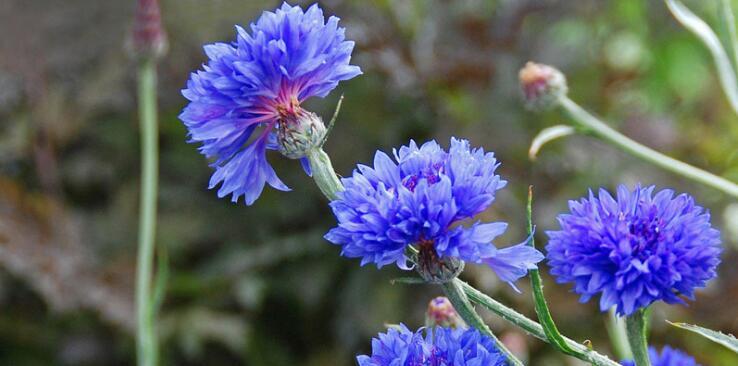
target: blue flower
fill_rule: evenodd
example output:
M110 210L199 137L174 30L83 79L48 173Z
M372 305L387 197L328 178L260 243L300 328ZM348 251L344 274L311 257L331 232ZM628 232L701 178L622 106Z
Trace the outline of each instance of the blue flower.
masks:
M342 179L345 189L331 205L339 224L324 237L331 242L342 246L342 256L362 259L360 264L374 263L379 267L395 262L400 268L407 269L406 248L411 245L417 246L422 257L425 252L431 258L457 258L467 262L488 264L502 280L511 283L526 274L529 269L534 269L544 255L525 243L499 250L490 242L505 231L507 225L501 222L487 223L474 222L466 226L460 224L486 209L494 201L496 192L507 184L494 172L499 165L493 153L485 153L483 149L471 149L468 141L452 138L448 153L433 140L418 147L414 141L394 152L394 161L386 154L380 151L375 154L373 167L359 165L351 177Z
M252 204L260 195L266 183L279 190L290 190L276 175L266 159L266 149L277 149L275 132L277 125L293 123L301 116L308 113L301 108L301 103L312 96L325 97L340 81L351 79L361 73L359 67L349 64L354 42L345 40L345 29L337 26L339 19L332 16L326 21L320 8L315 4L305 12L298 6L293 7L285 3L274 12L266 12L250 27L251 33L236 25L237 35L235 41L228 43L215 43L203 47L210 61L199 70L193 73L182 93L190 102L179 116L189 131L189 142L201 144L199 151L208 158L212 158L215 170L209 185L211 189L222 183L217 196L222 197L232 194L232 201L237 202L242 195L247 205Z
M695 359L682 351L666 346L662 349L660 356L654 347L649 347L649 358L653 366L700 366L695 360ZM622 366L635 366L634 361L622 361Z
M669 303L684 303L680 295L693 300L695 288L704 287L707 281L715 277L721 251L719 231L711 226L709 213L695 203L691 196L684 194L675 196L672 190L662 190L654 195L654 187L637 187L631 192L626 186L620 186L614 199L606 190L600 189L598 198L590 191L589 198L568 202L571 213L559 215L560 230L547 232L550 239L547 246L549 265L558 283L574 282L574 291L581 295L580 301L585 302L600 293L600 310L605 311L614 306L620 315L629 315L659 299Z
M372 354L357 356L358 366L373 366L420 365L437 366L445 365L452 366L503 366L508 364L505 357L495 346L494 342L491 338L484 336L475 329L456 329L437 327L425 330L425 336L422 329L413 333L404 325L388 329L387 333L381 333L372 340Z

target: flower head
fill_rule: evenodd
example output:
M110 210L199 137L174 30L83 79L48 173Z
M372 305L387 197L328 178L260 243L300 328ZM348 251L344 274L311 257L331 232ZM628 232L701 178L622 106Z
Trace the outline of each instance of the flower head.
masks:
M321 133L320 125L313 131L316 116L300 107L302 102L313 96L324 97L341 81L351 79L361 73L359 67L349 64L354 42L345 40L345 29L337 26L339 19L332 16L326 21L320 8L315 4L304 12L299 6L284 4L274 12L264 12L260 18L250 26L250 32L238 26L236 39L229 43L216 43L203 47L210 61L201 69L192 73L183 94L190 102L179 116L189 130L190 142L201 143L200 152L209 158L213 158L215 171L210 181L210 189L222 183L218 193L219 197L230 195L235 203L243 195L248 206L257 199L266 183L279 190L290 190L276 175L265 156L267 149L289 151L289 158L302 157L289 149L280 149L280 136L290 143L292 147L297 146L290 130L303 131L308 126L311 132Z
M549 231L548 256L551 272L559 283L574 282L574 291L581 295L580 301L585 302L597 294L601 294L600 307L603 312L614 306L620 315L629 315L659 299L669 303L684 303L680 295L693 299L695 288L704 287L707 281L715 277L721 251L719 231L711 227L709 213L695 203L692 197L685 194L675 196L672 190L662 190L654 195L654 187L636 187L632 192L626 186L620 186L614 199L606 190L601 189L597 198L590 190L589 198L569 202L570 213L558 216L561 230Z
M505 282L512 282L523 276L543 258L541 253L524 244L498 250L491 242L506 230L506 223L487 223L475 222L467 226L458 224L485 210L494 201L496 192L507 184L494 172L499 165L492 153L487 153L481 148L471 149L468 141L452 138L448 153L432 140L419 147L413 142L394 151L394 161L384 152L376 152L373 167L359 165L351 177L343 179L345 189L331 205L339 224L325 236L329 241L342 246L342 255L362 259L360 264L374 263L379 267L393 263L404 269L408 267L405 252L408 246L415 245L419 251L418 264L423 275L425 266L447 271L451 278L458 270L457 260L490 265ZM442 282L450 278L438 278Z
M659 354L655 348L649 346L649 356L652 366L700 366L695 360L694 358L683 352L677 349L674 349L666 345ZM622 366L635 366L634 361L622 361Z
M519 80L526 106L530 109L535 110L547 110L557 105L562 97L566 96L568 89L565 76L557 69L548 65L529 62L519 71Z
M397 365L460 366L503 366L508 364L504 355L496 348L493 340L481 334L475 329L456 329L437 327L431 329L412 332L403 325L391 328L385 333L381 333L372 340L372 354L357 356L358 366L393 366Z

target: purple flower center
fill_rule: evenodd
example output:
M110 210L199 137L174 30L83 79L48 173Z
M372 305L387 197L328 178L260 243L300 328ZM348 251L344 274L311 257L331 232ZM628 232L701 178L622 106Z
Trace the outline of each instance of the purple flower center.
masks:
M440 181L440 174L442 174L444 170L444 162L439 162L432 164L429 168L424 169L417 173L405 176L402 181L403 185L413 193L418 183L423 179L425 179L429 186L434 184Z
M629 229L631 245L632 250L631 255L643 261L647 260L653 255L656 248L661 241L663 222L657 215L652 214L647 217L642 218L634 221L629 225Z

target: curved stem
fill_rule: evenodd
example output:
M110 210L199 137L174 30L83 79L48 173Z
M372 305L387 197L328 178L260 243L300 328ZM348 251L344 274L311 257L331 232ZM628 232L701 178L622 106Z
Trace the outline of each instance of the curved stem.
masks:
M499 316L529 333L531 335L545 342L549 341L541 325L510 308L500 303L459 279L453 280L457 283L471 301L485 307ZM577 353L573 356L596 366L621 366L621 365L605 356L594 351L588 347L564 336L563 338L567 345Z
M156 223L158 173L158 132L156 110L156 68L154 59L145 59L139 66L138 94L139 98L139 115L141 127L141 150L142 168L140 202L136 288L137 344L137 357L139 366L156 366L157 352L157 340L155 332L153 304L151 291Z
M652 366L649 357L647 337L648 337L648 308L645 309L640 309L633 314L626 317L626 327L628 339L636 366Z
M467 296L460 286L461 281L453 280L442 284L442 286L447 297L450 301L457 312L466 323L480 331L483 334L494 340L496 346L506 357L513 366L523 366L523 363L518 359L501 343L479 315L475 311Z
M567 97L560 98L560 105L571 118L588 132L646 161L677 174L719 190L733 197L738 199L738 185L723 178L680 161L665 155L641 144L623 135L589 113Z

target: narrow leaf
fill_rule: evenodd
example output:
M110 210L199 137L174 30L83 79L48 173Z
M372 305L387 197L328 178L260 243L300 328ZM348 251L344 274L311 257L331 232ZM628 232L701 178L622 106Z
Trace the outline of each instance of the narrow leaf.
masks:
M544 295L542 281L539 270L529 270L535 303L535 309L542 327L546 336L549 340L551 344L564 353L576 356L577 352L569 346L564 338L558 330L553 320ZM528 245L535 247L533 235L532 212L532 186L529 186L527 209L527 230L529 237L529 241Z
M667 320L668 323L676 327L690 331L700 335L714 342L722 345L728 348L733 352L738 353L738 340L733 335L724 333L699 326L685 323L671 322Z
M529 159L532 161L536 160L539 151L545 144L552 141L575 133L577 131L573 127L566 125L558 125L546 128L540 131L533 140L529 149Z
M700 18L691 11L678 0L665 0L666 5L677 20L686 28L699 38L708 49L712 55L714 60L722 87L734 111L738 114L738 85L732 63L715 32Z

